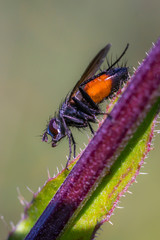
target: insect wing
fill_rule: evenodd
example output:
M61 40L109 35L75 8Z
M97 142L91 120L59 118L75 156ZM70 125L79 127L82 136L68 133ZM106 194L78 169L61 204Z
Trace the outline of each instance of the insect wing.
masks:
M71 92L70 96L69 97L69 102L73 96L78 89L81 84L82 83L92 77L99 69L102 63L103 63L106 56L111 46L111 44L107 44L104 48L99 51L98 53L93 59L88 66L78 82L76 84Z

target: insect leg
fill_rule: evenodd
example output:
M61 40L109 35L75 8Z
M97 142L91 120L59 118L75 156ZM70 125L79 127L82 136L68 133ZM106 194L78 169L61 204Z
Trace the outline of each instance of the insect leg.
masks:
M90 103L93 108L96 108L97 112L96 110L95 114L100 115L106 115L111 118L110 114L101 112L98 107L90 97L84 90L82 87L79 87L79 89L82 95L86 101ZM73 99L74 101L74 98Z
M67 134L69 141L69 155L66 165L66 167L69 171L68 166L69 162L71 158L72 150L72 144L71 146L72 142L71 134L70 129Z
M84 121L85 120L81 119L67 115L63 115L63 119L64 118L72 122L76 123L80 125L84 125Z
M97 107L96 108L95 110L91 109L84 103L83 103L80 101L75 97L72 98L73 100L82 110L83 111L88 114L92 116L95 114L96 115L105 115L109 117L111 120L111 118L110 114L102 112L100 110L98 107L90 97L84 90L82 87L79 87L79 89L82 95L86 101L90 103L93 108Z
M91 98L80 85L79 89L83 97L94 109L99 110L98 106L96 104Z
M73 143L74 151L74 159L76 156L76 143L74 139L72 132L71 134L71 138Z
M79 108L81 110L91 116L92 116L97 113L97 111L90 108L84 103L80 101L75 97L72 98L73 100Z
M103 112L99 112L98 115L102 115L105 116L103 115L107 116L111 121L112 118L110 114L110 113Z
M88 122L87 122L89 127L92 134L94 135L94 131L90 123Z
M72 144L71 132L69 128L67 127L64 117L61 116L61 118L63 122L64 127L65 129L67 137L68 135L69 143L69 156L67 160L66 167L67 170L69 170L68 167L69 162L71 158L72 150L71 142Z
M99 110L94 110L90 108L84 103L80 101L75 97L72 98L72 99L81 110L91 116L98 115L105 115L111 118L110 114L106 113L107 112L102 112L98 109ZM85 92L83 89L82 90ZM86 94L88 95L87 92Z

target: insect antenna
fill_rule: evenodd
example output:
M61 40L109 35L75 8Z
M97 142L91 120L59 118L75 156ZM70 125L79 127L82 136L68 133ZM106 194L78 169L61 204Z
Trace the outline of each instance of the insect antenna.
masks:
M112 64L112 58L111 58L111 66L107 69L107 71L114 67L112 67L119 63L118 63L124 55L125 54L129 46L129 44L127 44L126 48L124 50L118 59ZM111 57L112 57L112 56Z

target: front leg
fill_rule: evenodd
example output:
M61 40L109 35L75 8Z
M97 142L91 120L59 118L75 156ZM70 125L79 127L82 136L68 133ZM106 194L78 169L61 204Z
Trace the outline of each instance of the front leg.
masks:
M72 134L71 132L72 143L73 141L74 153L74 159L76 156L76 143Z
M88 125L91 132L94 137L94 131L90 123L89 122L88 120Z
M71 132L69 128L67 127L64 117L61 116L61 118L63 122L64 127L67 137L68 135L69 143L69 156L67 160L66 167L64 167L68 170L69 170L68 167L69 162L71 158L72 150L72 139L73 137ZM75 143L74 141L73 144Z

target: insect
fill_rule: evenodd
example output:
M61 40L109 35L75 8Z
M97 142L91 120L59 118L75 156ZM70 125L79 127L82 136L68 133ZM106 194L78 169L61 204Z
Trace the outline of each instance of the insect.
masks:
M129 44L128 44L123 52L120 56L114 63L110 65L108 63L108 69L96 75L95 75L98 70L100 70L100 67L104 60L111 46L112 45L108 44L102 49L101 49L88 66L80 79L76 84L70 94L69 93L60 107L58 113L50 120L48 125L43 135L42 141L48 142L48 135L51 137L52 147L55 147L57 143L63 138L67 136L69 140L69 156L67 161L66 168L67 168L72 152L72 143L74 150L74 158L76 154L76 144L70 127L83 128L89 127L92 134L95 134L91 124L96 122L96 116L102 114L106 114L101 111L99 105L102 101L110 96L110 97L119 89L123 82L127 81L128 75L128 67L119 67L115 68L114 66L119 63L120 60L124 55L128 48Z

